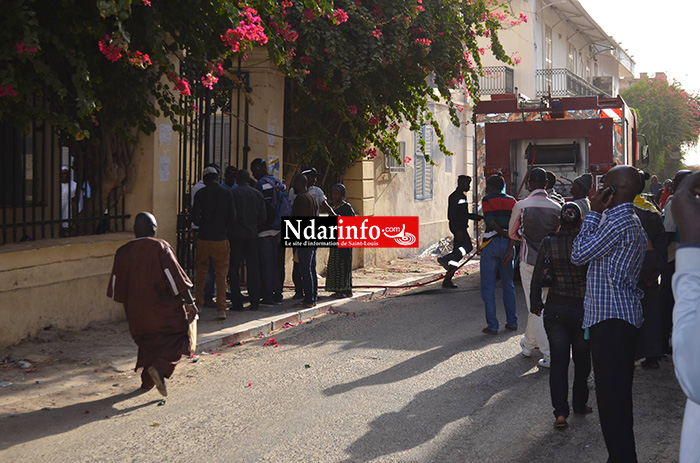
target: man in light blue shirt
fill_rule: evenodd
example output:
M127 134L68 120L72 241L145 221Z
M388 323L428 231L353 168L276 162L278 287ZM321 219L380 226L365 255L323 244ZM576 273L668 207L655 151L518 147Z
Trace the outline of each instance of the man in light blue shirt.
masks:
M604 177L605 189L597 191L590 201L591 207L572 246L572 263L576 265L589 265L584 306L583 328L589 328L591 353L595 375L596 393L601 426L609 455L609 462L637 462L633 429L632 389L635 355L639 337L639 330L643 321L641 300L643 295L637 284L648 242L648 238L633 208L633 201L641 185L640 173L632 166L618 166L611 169Z
M672 210L680 236L680 243L676 252L676 269L673 279L673 291L675 299L675 306L673 312L673 357L676 375L683 390L688 397L682 431L680 454L680 463L700 462L700 364L697 359L700 354L700 281L700 198L700 172L696 172L683 180L673 197Z

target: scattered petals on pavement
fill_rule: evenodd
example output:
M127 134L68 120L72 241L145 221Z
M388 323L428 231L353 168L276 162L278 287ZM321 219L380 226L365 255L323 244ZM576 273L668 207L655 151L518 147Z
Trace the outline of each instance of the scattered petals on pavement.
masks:
M272 346L277 347L277 343L276 338L273 337L268 339L263 343L263 346Z

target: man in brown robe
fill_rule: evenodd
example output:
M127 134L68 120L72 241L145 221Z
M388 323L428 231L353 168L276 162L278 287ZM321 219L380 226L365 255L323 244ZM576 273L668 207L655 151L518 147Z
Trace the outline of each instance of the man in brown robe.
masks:
M198 313L190 292L192 283L179 264L171 247L166 241L155 238L157 227L156 218L146 211L136 215L134 230L136 238L118 249L115 256L114 264L108 287L107 296L118 302L123 303L131 335L138 347L138 353L135 371L142 367L142 389L149 390L155 386L163 396L168 396L164 378L170 378L180 357L189 353L188 322Z

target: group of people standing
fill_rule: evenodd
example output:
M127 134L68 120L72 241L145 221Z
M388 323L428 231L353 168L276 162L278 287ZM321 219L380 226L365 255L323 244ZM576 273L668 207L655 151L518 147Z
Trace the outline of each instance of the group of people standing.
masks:
M459 215L461 221L450 225L456 229L454 252L437 260L449 270L456 269L460 259L472 248L467 231L467 220L485 220L485 230L480 251L481 289L487 326L481 331L496 336L499 331L495 294L497 278L501 279L507 330L517 331L516 299L513 280L515 244L520 244L519 269L529 315L525 334L520 342L522 356L530 357L537 348L541 351L540 367L549 368L550 389L556 428L565 428L570 411L568 392L568 371L571 355L575 366L572 403L574 414L590 414L588 379L593 365L599 415L606 444L612 461L636 461L632 408L632 383L636 360L642 359L642 368L657 369L662 356L671 352L670 340L673 303L671 288L674 252L679 240L671 208L673 196L668 197L664 211L642 194L648 175L628 166L617 166L608 172L594 193L592 174L585 174L572 181L572 201L567 202L552 190L556 177L540 168L531 168L528 178L529 196L519 201L505 193L503 177L499 173L488 177L480 215L468 213L465 194L469 189L471 178L459 179L457 191L449 199L448 217ZM680 171L668 189L673 192L690 172Z
M249 310L258 310L260 305L276 305L282 302L285 277L285 249L280 246L282 217L289 216L313 217L324 211L331 215L355 215L352 207L345 200L345 187L339 183L332 188L331 206L322 190L316 185L319 175L315 168L306 169L294 179L292 188L288 190L282 181L270 174L264 159L254 159L251 164L251 171L237 169L233 165L226 168L224 182L219 183L220 172L217 165L209 165L204 169L202 181L192 188L192 224L198 231L197 241L196 302L198 306L216 306L219 319L226 319L226 310L244 310L240 282L245 280L248 291ZM317 303L318 292L315 248L300 248L293 251L294 268L292 274L295 287L294 299L303 299L296 305L311 308ZM332 250L329 257L326 288L337 296L345 297L352 294L352 250ZM232 305L227 306L227 287Z

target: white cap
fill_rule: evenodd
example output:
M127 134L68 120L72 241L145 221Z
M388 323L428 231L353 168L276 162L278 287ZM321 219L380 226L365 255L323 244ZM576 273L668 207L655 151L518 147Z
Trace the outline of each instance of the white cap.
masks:
M214 174L218 175L219 174L217 170L217 169L212 166L208 166L210 167L206 167L203 172L203 177L208 175L210 174Z

